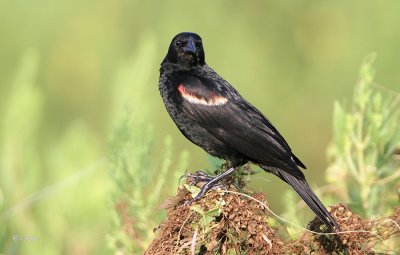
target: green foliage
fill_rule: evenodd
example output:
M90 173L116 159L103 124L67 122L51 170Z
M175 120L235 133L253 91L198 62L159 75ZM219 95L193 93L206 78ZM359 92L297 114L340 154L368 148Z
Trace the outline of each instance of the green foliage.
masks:
M400 177L399 161L394 160L394 151L400 143L400 124L399 95L393 96L378 89L373 82L374 72L372 65L375 59L375 53L367 56L360 70L360 77L354 93L352 109L348 111L337 101L334 106L334 141L329 151L332 163L327 172L327 180L337 188L338 200L347 202L353 210L366 216L382 216L391 213L394 206L399 205L398 197L396 193L396 182Z
M26 174L24 170L28 167L36 171L41 168L40 162L38 161L37 152L34 148L37 141L35 137L39 125L42 112L43 100L43 96L35 84L35 79L39 64L39 57L36 51L32 50L25 54L19 69L15 76L13 83L14 86L6 103L8 107L4 114L1 130L0 162L2 171L0 171L0 192L2 196L0 203L0 223L1 227L0 242L0 250L18 253L19 251L24 249L20 244L13 242L11 237L23 230L26 233L33 235L37 233L35 224L28 219L32 212L24 212L23 215L16 215L16 210L11 209L15 202L22 200L24 195L30 190L38 188L36 179L39 177L27 172L28 177L34 178L33 180L23 179L19 176Z
M114 181L115 189L112 196L113 209L112 216L115 230L108 237L108 245L116 252L122 252L122 254L137 254L142 253L154 237L153 227L158 225L165 215L158 207L167 194L171 195L175 193L179 178L184 172L188 163L188 152L182 152L175 156L172 147L172 140L169 136L165 138L162 153L155 153L153 128L140 119L140 116L134 116L129 110L114 130L109 149L110 173Z
M207 159L209 163L210 167L210 170L206 170L206 173L211 175L221 173L222 170L224 165L225 161L219 158L208 155Z
M48 141L41 139L42 128L47 126L43 119L46 113L44 92L37 83L37 77L41 66L40 57L36 50L30 49L23 54L22 60L13 80L12 88L4 105L6 106L2 116L0 136L0 251L6 254L32 254L33 250L45 255L62 253L71 254L85 253L92 254L104 254L106 249L101 244L104 237L101 231L107 227L107 210L103 199L108 189L105 168L105 163L100 154L100 145L84 121L76 120L68 123L63 131L56 140ZM92 187L103 187L96 190Z
M210 224L214 221L216 217L220 216L222 211L222 206L226 203L222 200L216 202L215 206L214 206L206 211L204 211L202 207L199 205L192 205L189 209L199 214L200 216L200 226L202 230L206 233L208 233L209 232L211 227ZM196 225L192 226L195 230L196 226Z

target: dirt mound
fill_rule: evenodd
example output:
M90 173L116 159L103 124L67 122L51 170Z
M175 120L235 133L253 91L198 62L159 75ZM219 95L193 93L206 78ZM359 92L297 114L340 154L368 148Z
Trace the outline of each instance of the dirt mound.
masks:
M265 206L260 203L241 195L222 191L210 191L204 198L190 206L186 206L182 202L192 198L192 187L186 185L179 189L177 196L166 201L161 207L167 210L168 214L167 220L157 228L157 236L144 254L222 254L349 254L373 254L375 245L392 236L400 233L400 229L395 223L400 224L400 208L397 208L391 217L378 220L366 220L350 211L345 205L340 204L329 209L332 215L341 227L341 234L319 234L326 232L326 228L320 220L314 219L307 228L315 232L305 231L295 240L288 240L284 227L270 226L269 213ZM263 194L245 191L245 194L265 203ZM232 186L228 189L233 192L239 192Z
M204 198L190 207L183 205L180 201L191 199L191 194L187 189L183 188L178 191L177 199L171 200L164 204L168 206L168 218L166 222L160 226L158 236L149 247L145 254L191 254L194 250L194 254L241 254L245 251L249 254L278 254L282 248L283 242L275 235L275 230L269 227L267 222L268 216L264 207L255 201L249 199L245 199L238 195L212 191ZM264 197L263 193L255 193L251 195L258 200L263 201ZM181 203L176 206L175 203Z
M369 243L377 237L372 231L372 224L359 216L353 213L344 205L340 204L329 208L330 212L340 226L343 233L332 235L324 235L312 233L307 231L302 234L299 239L294 241L291 243L292 251L297 254L300 254L318 252L315 254L333 254L336 252L346 251L350 254L368 254L372 252L372 247ZM319 219L315 218L309 225L308 228L313 231L326 233L327 232L323 223Z

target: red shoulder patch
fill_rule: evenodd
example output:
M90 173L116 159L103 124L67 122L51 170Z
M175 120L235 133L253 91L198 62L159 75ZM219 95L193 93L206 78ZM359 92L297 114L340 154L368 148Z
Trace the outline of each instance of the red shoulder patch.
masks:
M210 96L208 97L201 96L192 91L188 90L183 84L179 84L178 86L178 90L182 97L189 102L195 104L199 104L211 106L219 105L223 105L227 103L228 99L222 96L218 95L214 92L210 93Z

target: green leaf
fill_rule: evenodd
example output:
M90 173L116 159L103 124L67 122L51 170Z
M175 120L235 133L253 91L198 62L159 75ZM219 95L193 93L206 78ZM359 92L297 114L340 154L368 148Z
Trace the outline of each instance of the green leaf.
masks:
M190 209L200 214L200 215L204 215L205 212L204 211L199 205L193 205L189 207L191 208Z
M220 215L221 211L219 207L216 207L206 212L205 215L212 217L216 217Z
M194 198L200 191L200 188L196 186L192 185L184 184L184 187L190 192L192 197Z
M293 227L289 226L287 226L286 229L291 239L293 240L297 239L299 235L298 234L298 230Z

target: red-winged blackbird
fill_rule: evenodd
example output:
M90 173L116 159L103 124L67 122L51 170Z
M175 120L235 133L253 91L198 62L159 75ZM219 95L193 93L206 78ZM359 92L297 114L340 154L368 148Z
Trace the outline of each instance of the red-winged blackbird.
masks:
M170 44L168 52L161 64L159 89L167 110L174 122L185 137L212 155L226 160L229 167L227 171L213 178L208 179L207 183L202 187L201 191L191 202L198 200L211 188L222 179L233 172L245 163L250 162L256 164L266 171L274 174L293 187L300 196L321 220L330 228L334 227L339 228L336 222L311 189L305 179L304 175L299 167L306 169L304 164L292 153L291 149L285 140L277 130L263 114L241 96L238 91L234 88L205 63L205 57L201 37L194 33L185 32L175 36Z

